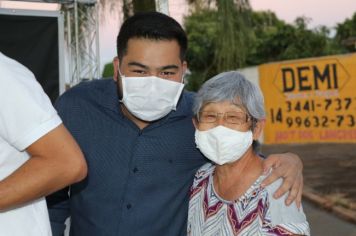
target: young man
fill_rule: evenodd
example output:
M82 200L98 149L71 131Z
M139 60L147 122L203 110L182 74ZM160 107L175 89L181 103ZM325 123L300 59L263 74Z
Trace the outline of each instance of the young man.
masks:
M70 232L72 236L146 235L186 235L186 224L188 209L188 190L192 183L195 171L207 161L196 148L194 142L194 128L192 122L192 102L193 94L183 90L183 78L187 65L184 58L187 47L187 38L181 26L174 19L159 13L140 13L124 21L117 39L118 58L114 60L114 80L101 80L83 83L64 94L57 103L58 111L66 125L78 142L84 153L89 165L88 179L70 187L70 196L68 196L68 188L54 194L48 198L52 228L55 235L63 235L65 219L71 215L71 227ZM291 154L282 154L268 158L276 168L270 181L277 177L283 176L288 180L281 192L287 191L294 184L292 200L301 186L301 164L299 159Z
M70 184L82 180L86 175L87 168L83 155L75 141L63 125L50 101L30 71L22 65L0 53L0 197L0 235L23 236L50 236L51 232L46 204L43 196L49 194Z

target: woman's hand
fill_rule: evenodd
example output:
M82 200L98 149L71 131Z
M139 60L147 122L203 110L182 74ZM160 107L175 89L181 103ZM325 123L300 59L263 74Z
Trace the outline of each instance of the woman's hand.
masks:
M289 195L286 199L286 205L289 205L295 200L298 208L300 208L302 195L303 185L303 174L302 176L303 165L301 160L298 155L291 153L284 153L282 154L272 154L267 157L263 164L264 171L265 175L271 168L272 170L271 174L263 181L262 186L266 186L281 178L283 179L283 183L277 190L272 197L278 198L282 196L289 191Z

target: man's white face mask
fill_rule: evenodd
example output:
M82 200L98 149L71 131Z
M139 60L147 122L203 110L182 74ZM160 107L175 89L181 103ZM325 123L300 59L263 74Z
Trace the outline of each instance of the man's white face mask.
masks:
M128 77L121 75L123 96L121 101L133 116L145 121L152 121L157 120L167 115L171 110L175 110L179 99L185 84L164 79L155 76L141 77Z
M241 158L252 144L253 140L253 135L251 130L246 132L242 132L227 128L223 126L217 126L217 127L204 131L200 131L196 128L195 137L195 142L198 148L204 155L206 157L218 165L222 165L226 163L231 163Z

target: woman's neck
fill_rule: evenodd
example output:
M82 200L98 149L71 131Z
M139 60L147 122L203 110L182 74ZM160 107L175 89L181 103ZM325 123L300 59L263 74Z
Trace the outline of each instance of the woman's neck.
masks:
M263 172L262 163L262 159L251 150L253 149L249 149L247 153L240 159L232 163L225 164L220 166L216 166L214 177L214 187L217 192L217 194L226 200L235 200L242 196Z

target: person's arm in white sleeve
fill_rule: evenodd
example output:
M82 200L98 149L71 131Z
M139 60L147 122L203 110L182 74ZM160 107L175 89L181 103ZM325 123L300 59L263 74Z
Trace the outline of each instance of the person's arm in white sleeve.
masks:
M4 210L15 207L43 196L47 195L72 183L82 180L86 176L87 170L83 155L80 149L73 138L62 124L57 127L42 137L32 144L26 149L31 158L23 165L9 176L0 182L0 210Z
M47 195L66 186L84 179L87 173L87 167L83 154L74 139L64 126L56 111L45 93L30 71L22 65L0 53L0 142L2 150L0 150L0 170L2 174L0 180L0 211L20 206L25 203Z

